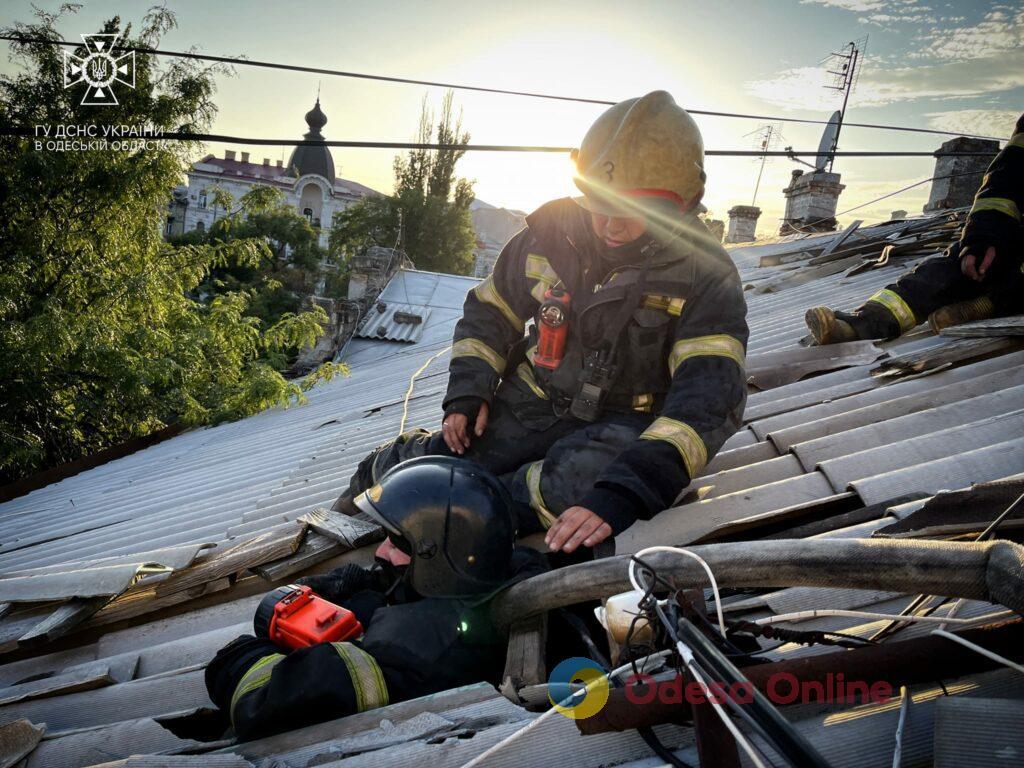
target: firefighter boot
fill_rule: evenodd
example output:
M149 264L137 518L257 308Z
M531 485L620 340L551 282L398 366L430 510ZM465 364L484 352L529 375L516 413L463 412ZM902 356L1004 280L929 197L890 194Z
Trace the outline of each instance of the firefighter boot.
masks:
M987 296L983 296L976 299L965 301L944 306L931 313L928 318L928 324L935 333L939 333L943 329L949 327L979 320L989 319L995 316L995 309L992 299Z
M809 309L805 315L805 321L817 345L823 345L840 343L858 340L860 336L851 324L844 320L837 318L833 310L827 307L820 306Z

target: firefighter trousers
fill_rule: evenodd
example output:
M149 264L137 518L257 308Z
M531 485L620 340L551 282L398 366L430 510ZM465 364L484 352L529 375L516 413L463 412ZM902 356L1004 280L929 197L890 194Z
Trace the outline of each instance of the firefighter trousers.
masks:
M635 412L605 413L600 421L589 423L566 416L543 428L524 427L511 406L501 398L500 393L491 404L487 427L482 437L473 436L471 445L462 457L474 461L499 477L513 497L520 536L547 529L562 511L577 503L592 488L602 471L646 429L655 418L654 414ZM388 469L405 460L428 455L453 456L440 431L414 429L377 448L362 461L350 482L348 493L350 499L375 484Z
M954 248L948 252L925 261L876 294L852 313L836 312L836 316L850 323L862 339L895 337L926 321L931 313L947 305L987 296L992 299L997 317L1024 312L1024 274L1021 270L1024 257L1019 251L1009 258L997 260L982 283L975 281L962 274L958 249Z

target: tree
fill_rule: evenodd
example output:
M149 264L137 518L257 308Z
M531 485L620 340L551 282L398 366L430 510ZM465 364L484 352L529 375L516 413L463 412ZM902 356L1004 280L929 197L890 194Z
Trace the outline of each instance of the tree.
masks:
M165 141L119 149L35 149L31 139L4 137L0 146L0 331L0 483L175 424L205 424L248 415L269 406L295 402L316 380L333 376L338 369L328 365L303 382L288 382L280 373L287 350L314 341L326 319L322 312L285 313L270 326L249 314L255 292L245 288L223 291L201 302L198 291L214 270L237 266L255 268L270 256L268 243L262 238L235 238L173 246L160 239L168 199L197 147L191 142ZM119 89L117 106L81 106L81 92L64 88L60 47L44 43L14 43L11 53L19 71L0 78L0 123L29 128L36 125L90 127L147 125L169 132L204 132L215 115L213 70L184 59L162 66L150 55L136 53L135 89ZM137 35L126 25L123 38L134 45L157 48L161 35L176 24L173 15L159 7L146 16ZM36 20L2 30L5 35L60 40L54 25L60 15L37 12ZM119 18L106 22L101 32L122 33Z
M266 325L273 325L288 313L298 312L305 297L314 294L327 253L319 244L318 234L307 220L286 203L280 190L265 186L256 186L241 196L237 204L225 191L214 188L213 201L226 214L219 218L205 231L193 230L173 240L177 244L203 243L217 245L250 239L262 241L267 247L256 265L234 264L215 268L199 287L199 295L207 297L240 290L246 291L252 296L247 314L260 319ZM329 291L321 295L332 296Z
M467 275L473 267L473 250L476 240L469 211L473 198L472 182L455 176L456 165L465 153L470 134L461 130L461 118L453 117L453 96L449 91L443 100L436 130L433 117L424 99L416 143L428 144L434 136L437 143L452 147L439 150L413 149L404 157L398 156L394 160L395 192L392 197L369 197L348 208L337 217L331 233L331 252L337 256L351 255L371 245L402 248L418 268Z

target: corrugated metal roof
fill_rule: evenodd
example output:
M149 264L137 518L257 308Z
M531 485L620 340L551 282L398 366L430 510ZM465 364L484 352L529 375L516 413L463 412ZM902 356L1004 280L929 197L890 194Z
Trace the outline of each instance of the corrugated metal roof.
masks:
M405 414L407 426L436 426L447 377L447 349L466 294L476 279L402 270L380 295L386 310L371 316L343 353L352 375L315 388L305 405L269 411L239 422L193 431L0 505L0 573L227 538L266 530L334 500L359 461L373 447L394 436ZM654 544L687 544L724 526L842 499L869 504L1024 472L1024 351L1006 351L959 363L922 378L882 379L870 374L875 363L859 364L749 395L745 424L711 463L684 502L618 537L619 552ZM249 620L254 598L247 597L137 630L124 629L86 647L0 667L0 679L8 681L119 654L142 653L139 677L193 668ZM918 261L898 258L888 265L849 276L838 272L764 293L748 291L750 355L791 352L805 335L803 311L817 303L851 309ZM393 764L405 758L457 766L534 716L490 696L462 703L457 717L445 703L467 694L441 693L429 710L457 723L489 711L507 719L481 727L471 739L442 739L434 750L417 738L337 763ZM595 766L646 758L650 751L637 739L613 733L580 741L566 718L555 718L494 764L534 754L563 765ZM891 765L891 747L865 734L893 733L893 707L837 723L816 712L793 715L837 765ZM779 590L746 611L751 616L839 604L897 612L909 599L886 592L855 595L834 590ZM758 267L760 257L831 242L832 234L731 249L746 282L754 284L799 270L801 266ZM58 699L33 705L41 718L49 708L72 724L86 717L91 726L121 726L136 713L112 705L81 715ZM911 708L923 718L905 738L904 751L918 761L931 754L932 704ZM887 355L944 348L951 341L922 330L880 345ZM145 711L208 705L187 671L173 700ZM866 637L882 623L820 617L799 627L841 629ZM333 751L328 724L312 731L300 756L323 762ZM1021 696L1018 683L995 674L978 681L976 691ZM182 747L137 725L137 752ZM372 738L382 717L405 722L400 704L361 721L360 738ZM136 683L121 683L102 696L126 703L148 692ZM868 536L885 521L876 520L827 535ZM54 764L63 739L56 739L29 766ZM670 726L665 739L681 746L692 743L691 730ZM396 312L420 314L424 321L407 329L393 321ZM987 603L969 602L957 615L974 616L993 610ZM419 376L406 413L402 402L411 377L430 360ZM819 648L780 648L777 656L819 653ZM890 511L897 515L921 506L918 501ZM882 234L900 231L896 222L878 228ZM904 633L910 638L926 630L915 626ZM73 754L90 754L81 744ZM255 761L271 765L272 755Z
M421 338L431 311L429 307L409 304L394 304L379 300L370 309L368 315L360 325L355 335L359 338L414 343Z

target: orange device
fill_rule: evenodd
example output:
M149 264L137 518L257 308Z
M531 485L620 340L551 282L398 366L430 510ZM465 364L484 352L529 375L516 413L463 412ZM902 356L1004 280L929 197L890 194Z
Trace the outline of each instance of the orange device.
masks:
M568 314L571 298L569 293L559 287L552 287L546 291L537 316L538 334L538 341L533 360L533 364L550 369L555 369L561 363L564 353L569 326L568 321Z
M332 603L318 596L307 586L288 585L274 590L266 595L258 607L254 619L254 629L257 637L267 638L279 646L292 650L314 645L319 643L342 641L358 637L363 633L363 627L353 612Z

